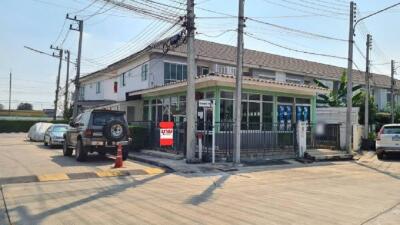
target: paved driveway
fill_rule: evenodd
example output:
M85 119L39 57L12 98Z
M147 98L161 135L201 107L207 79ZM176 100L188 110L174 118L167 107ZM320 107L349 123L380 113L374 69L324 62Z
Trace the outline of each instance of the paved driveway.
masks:
M372 154L367 154L356 162L343 162L314 164L310 166L299 166L283 169L269 169L234 173L200 174L192 174L162 173L146 175L136 175L105 178L97 178L2 185L9 216L13 224L286 224L400 224L400 159L379 162ZM40 171L38 164L45 164L46 159L52 163L51 156L32 153L35 159L17 161L24 171ZM101 168L108 165L97 165L98 162L90 162L82 166L67 166L66 169L79 168L88 170ZM14 160L4 160L3 152L10 150L4 147L4 139L0 137L0 167ZM51 151L28 145L21 145L19 151ZM35 169L30 169L29 161L37 162L32 164ZM147 166L129 162L138 167ZM58 170L57 166L53 165L52 169Z

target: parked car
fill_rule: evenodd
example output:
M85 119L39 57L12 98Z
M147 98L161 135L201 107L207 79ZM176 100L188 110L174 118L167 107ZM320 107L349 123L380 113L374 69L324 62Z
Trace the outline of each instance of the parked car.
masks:
M64 135L67 130L69 126L70 125L64 124L53 124L47 129L44 135L44 145L46 146L50 146L51 148L57 146L62 146L64 141Z
M378 159L382 159L385 154L389 152L400 152L400 124L389 124L382 126L382 127L379 132L376 139L376 152Z
M115 154L117 149L117 144L120 143L123 147L123 161L128 157L128 145L131 140L128 133L128 125L125 116L125 112L121 111L101 110L91 110L78 115L75 120L70 122L70 128L68 128L64 136L63 152L64 156L71 156L75 148L75 157L77 161L85 161L89 152L97 152L102 155L109 153Z
M37 122L39 123L35 123L29 130L27 136L29 140L34 141L43 141L44 139L44 135L46 131L52 124L53 123Z

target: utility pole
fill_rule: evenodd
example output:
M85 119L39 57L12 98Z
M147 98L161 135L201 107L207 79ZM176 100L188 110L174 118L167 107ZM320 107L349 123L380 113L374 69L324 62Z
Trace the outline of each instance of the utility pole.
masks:
M395 69L395 61L393 60L391 60L391 123L394 123L394 116L395 118L394 112L395 106L394 93L395 81L394 77Z
M188 163L195 162L195 145L196 147L195 139L195 135L196 129L195 125L196 119L196 112L195 87L196 66L195 63L195 51L194 44L195 38L194 7L194 0L187 0L187 16L186 20L187 40L187 73L187 84L186 107L186 121L187 125L186 150L186 159Z
M68 105L69 83L69 76L70 56L70 52L69 50L65 50L67 63L66 76L65 90L64 103L64 116L66 116L68 111Z
M370 51L372 43L372 36L369 34L367 34L366 49L366 62L365 81L365 86L366 90L365 95L365 100L364 119L364 138L366 139L368 138L369 130L369 108L370 88L370 58L369 60Z
M9 116L11 116L11 101L12 85L12 73L10 70L9 79Z
M56 85L55 95L54 108L54 113L53 118L54 122L56 120L58 104L58 99L60 83L60 79L61 71L63 56L63 50L58 47L53 47L51 44L50 48L54 50L58 50L59 52L60 53L56 56L53 52L53 56L59 57L58 76L57 74Z
M79 41L78 48L77 65L76 70L75 85L75 89L73 97L73 118L74 120L78 113L78 105L80 86L80 81L79 83L80 75L81 55L82 50L82 46L83 26L83 20L79 20L76 16L72 18L67 13L66 18L67 19L74 21L78 23L78 28L74 28L71 23L69 30L74 30L79 32Z
M243 51L244 47L243 38L243 32L245 20L244 15L244 0L239 0L238 25L237 48L237 52L236 85L235 95L234 110L234 152L233 159L234 163L240 163L241 139L241 117L242 109L241 104L242 100L242 84L243 62Z
M353 81L352 77L353 55L353 50L354 26L355 14L354 16L355 8L355 4L352 0L350 3L350 8L349 29L348 54L347 80L347 100L346 127L346 150L350 153L352 153L352 123L351 119L352 109L352 93Z

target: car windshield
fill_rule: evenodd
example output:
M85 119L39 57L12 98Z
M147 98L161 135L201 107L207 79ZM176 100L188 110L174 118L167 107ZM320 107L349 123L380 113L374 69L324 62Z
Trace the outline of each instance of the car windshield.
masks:
M383 132L383 134L400 134L400 126L387 126L389 127L384 127Z
M55 126L54 128L53 126L52 132L64 132L68 129L67 128L66 126Z
M117 113L103 112L93 113L93 125L100 126L101 126L105 125L108 121L115 120L124 121L124 118L122 113Z

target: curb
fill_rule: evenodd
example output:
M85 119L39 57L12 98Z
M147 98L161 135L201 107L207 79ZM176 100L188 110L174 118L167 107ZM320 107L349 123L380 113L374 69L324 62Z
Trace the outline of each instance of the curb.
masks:
M161 163L157 161L149 159L142 157L134 156L133 154L129 154L128 157L128 159L134 160L136 161L145 163L162 168L164 169L166 173L170 173L177 172L174 169L163 163Z

